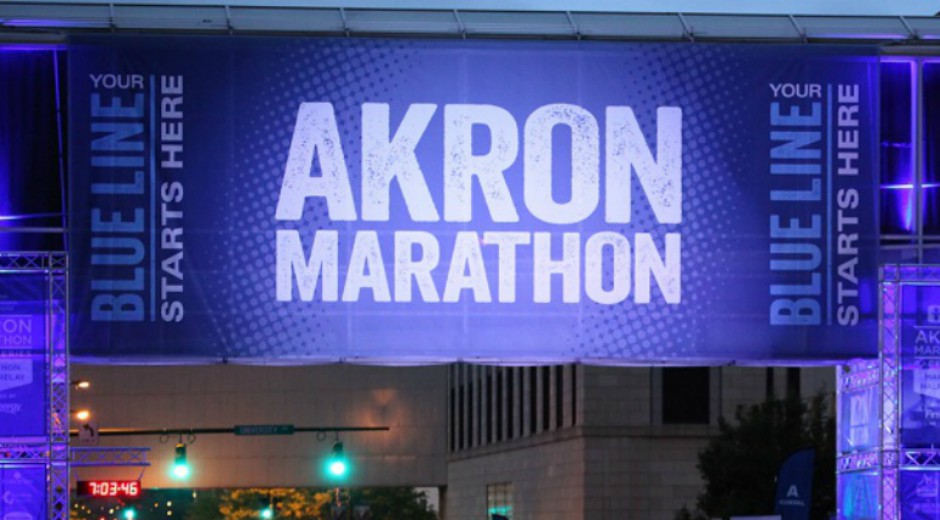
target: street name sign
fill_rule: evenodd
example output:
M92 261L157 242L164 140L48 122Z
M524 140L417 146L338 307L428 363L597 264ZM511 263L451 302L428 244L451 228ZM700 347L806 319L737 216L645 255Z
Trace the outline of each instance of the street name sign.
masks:
M234 431L235 435L244 436L280 435L294 435L294 425L288 424L284 424L282 425L239 425L235 426Z

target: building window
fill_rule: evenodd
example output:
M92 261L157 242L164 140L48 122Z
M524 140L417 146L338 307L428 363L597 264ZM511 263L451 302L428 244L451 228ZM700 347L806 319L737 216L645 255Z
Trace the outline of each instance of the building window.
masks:
M571 390L570 394L571 402L571 426L577 425L577 381L578 365L571 365Z
M662 424L710 424L710 390L711 386L710 369L706 367L666 368L662 370Z
M564 401L564 367L560 365L555 367L555 428L560 430L564 425L564 409L563 405Z
M923 138L921 142L924 146L923 155L924 161L921 186L922 192L921 208L923 233L932 239L936 239L940 232L940 100L936 94L940 89L940 63L933 61L923 62L923 82L922 89L923 105L921 109L923 128Z
M486 520L511 520L513 517L513 503L514 487L512 483L498 483L487 485L487 511Z
M940 64L931 58L899 57L884 57L880 69L880 182L879 197L882 262L937 262L937 244L940 239L940 116L940 98L935 94L940 86Z
M491 397L493 393L493 376L492 378L493 369L489 367L483 367L485 376L482 379L485 390L481 399L482 406L484 406L486 411L485 415L488 419L483 426L484 430L485 444L491 444L493 441L493 423L494 425L493 401Z
M458 448L457 439L458 435L457 416L457 390L452 386L449 391L449 433L450 431L449 440L449 444L450 452L455 452ZM451 373L455 372L452 368Z
M550 427L551 402L551 398L550 394L551 390L550 383L550 367L540 367L539 370L541 374L541 382L542 398L541 415L542 419L541 424L541 431L544 432L549 431Z
M449 409L450 452L458 452L574 426L577 422L577 402L578 398L576 366L514 367L488 367L454 364L450 372Z
M507 385L507 397L506 401L507 405L508 439L512 439L516 437L517 434L516 429L515 403L517 393L515 389L515 379L516 368L509 368L507 371L506 376L508 380Z
M497 369L495 380L496 385L495 392L495 423L496 429L495 438L497 443L503 440L504 426L504 415L505 405L504 383L505 377L504 375L505 369Z
M476 445L476 437L475 433L479 423L479 418L477 414L478 410L478 398L476 394L475 382L476 374L472 367L467 367L468 377L466 404L468 408L468 419L466 431L466 441L465 445L469 448Z
M465 409L465 390L463 385L461 385L458 390L458 405L454 413L454 415L460 414L462 419L459 423L457 445L459 449L464 449L466 445L465 442L465 433L466 425L465 416L463 413Z
M881 214L881 234L884 239L905 239L916 233L917 217L914 211L914 202L917 174L914 145L916 129L916 122L912 108L913 98L912 92L916 87L916 68L914 62L888 62L881 65L881 148L880 152L881 166L880 208Z
M529 405L528 409L529 421L529 427L528 434L531 435L535 434L537 430L537 424L536 420L537 416L537 367L529 367L529 375L528 379L529 393Z

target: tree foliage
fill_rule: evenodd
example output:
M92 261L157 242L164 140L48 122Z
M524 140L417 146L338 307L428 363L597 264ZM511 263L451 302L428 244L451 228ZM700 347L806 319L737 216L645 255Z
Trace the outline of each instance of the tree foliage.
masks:
M826 520L835 507L835 422L830 413L827 398L820 393L808 403L795 396L782 399L770 399L758 405L737 408L734 424L721 419L719 423L720 432L699 454L698 468L705 484L705 490L698 496L695 512L684 508L676 516L677 520L768 514L773 512L778 468L789 455L802 448L812 447L816 448L811 519Z
M222 490L201 492L186 516L186 520L258 520L262 509L269 505L274 505L275 519L280 520L332 520L335 491L300 488L279 488L271 489L250 488L246 489ZM342 501L353 506L368 506L370 520L436 520L437 516L430 507L424 493L405 487L390 488L368 488L343 490Z
M192 505L187 512L185 516L185 520L222 520L223 518L219 510L220 505L223 492L222 490L206 490L204 491L199 491L196 495Z
M368 488L352 491L352 504L369 505L372 520L436 520L438 515L430 508L427 498L423 492L419 492L413 488L403 487L393 488Z
M329 518L329 506L332 496L327 492L319 492L315 490L299 488L277 488L273 489L243 489L231 490L223 493L219 506L219 511L226 520L258 520L260 511L271 503L275 508L275 518L288 520L324 519Z

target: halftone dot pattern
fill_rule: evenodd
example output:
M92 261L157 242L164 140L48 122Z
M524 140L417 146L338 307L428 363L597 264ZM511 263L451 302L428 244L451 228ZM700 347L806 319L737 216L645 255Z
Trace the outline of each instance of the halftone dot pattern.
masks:
M285 356L334 358L346 340L347 318L315 301L288 306L275 300L275 229L298 229L306 251L316 230L339 227L329 221L324 200L309 201L301 222L277 225L274 217L285 163L293 132L297 110L302 102L329 102L333 104L349 171L357 171L360 158L358 144L360 132L359 107L363 102L387 99L401 76L413 65L406 42L320 40L270 43L264 54L247 56L251 61L247 74L239 78L244 87L254 83L258 88L237 91L239 96L249 93L257 99L236 99L236 105L251 108L237 118L231 196L226 211L232 225L220 243L222 255L251 251L252 256L231 258L227 265L238 266L215 288L224 306L219 311L231 314L223 322L239 356ZM264 77L253 77L260 71Z
M745 165L740 164L745 141L733 139L741 133L740 122L745 120L745 97L754 93L739 87L746 84L747 64L733 46L699 47L685 45L659 45L628 53L622 67L630 71L629 100L637 114L654 114L659 106L681 106L683 110L683 220L681 224L666 226L658 224L650 210L635 208L631 227L617 230L632 240L634 233L650 231L660 251L664 251L662 236L667 232L681 232L682 305L664 304L654 281L650 304L635 304L632 295L621 305L586 304L578 344L568 352L572 357L596 359L662 359L692 357L703 354L698 332L702 327L709 295L724 289L717 286L732 265L715 261L714 255L728 238L741 195L732 181L734 174L745 173ZM655 124L646 120L644 132L654 150ZM607 269L604 276L609 280L613 274ZM643 197L635 191L634 201Z
M667 304L653 281L650 304L635 303L635 290L623 304L610 306L590 303L582 290L580 305L540 307L523 298L515 305L385 304L397 318L379 318L372 303L277 302L275 292L276 269L275 234L277 229L297 229L306 255L317 230L336 229L340 237L340 279L355 230L380 228L364 222L330 222L323 199L309 200L300 222L277 222L274 217L298 108L302 102L330 102L334 108L358 214L360 209L360 106L367 101L391 104L393 133L408 102L447 103L474 97L433 91L425 99L421 82L436 74L470 73L441 58L440 49L453 49L456 64L462 49L473 49L479 55L513 52L494 42L435 42L416 40L264 40L257 45L233 46L232 85L233 127L228 130L233 150L221 169L229 174L213 212L224 215L223 230L209 246L223 269L203 278L208 308L225 338L227 358L316 358L324 360L364 357L385 361L418 354L467 359L496 351L492 345L470 345L452 319L456 314L471 320L506 308L505 320L518 319L535 338L546 335L538 326L554 323L552 312L580 317L564 337L545 338L545 348L529 352L498 351L511 358L635 361L705 358L737 359L751 353L730 352L704 332L727 311L715 309L714 295L734 294L743 262L728 261L742 247L732 242L745 239L767 249L766 158L750 148L767 144L767 70L754 65L759 58L777 59L752 47L736 45L645 45L514 42L530 51L538 45L557 60L572 59L571 49L583 44L583 60L604 66L582 77L559 77L558 85L532 85L495 66L475 62L473 73L504 77L509 91L518 83L558 102L631 106L654 153L657 107L678 106L683 109L683 215L681 224L658 224L637 182L633 182L633 210L630 224L598 226L596 220L581 227L583 242L593 231L619 231L634 244L636 233L649 233L661 253L666 233L681 233L682 303ZM766 272L761 279L748 287L742 302L766 301ZM461 225L442 224L440 272L447 270L449 236ZM440 175L439 157L419 157L426 176ZM356 344L357 327L372 327L373 345ZM618 79L617 88L592 89L599 74ZM440 107L424 139L440 138ZM521 130L527 113L507 103ZM390 224L408 230L419 228L408 219L395 220ZM519 231L571 231L547 226ZM571 99L572 83L587 100ZM512 338L496 338L502 348L512 347ZM796 55L790 52L777 60L783 66ZM766 261L743 268L766 271ZM567 63L559 69L573 74L577 68ZM383 345L384 334L395 337L393 344ZM510 321L492 322L499 332ZM409 330L431 323L431 330ZM602 111L596 115L603 131ZM520 193L515 202L522 209Z
M142 264L157 304L154 322L95 322L78 312L75 329L78 355L224 358L270 362L349 360L386 363L459 359L499 362L553 362L579 360L590 363L831 361L873 352L877 314L877 257L863 253L858 258L860 324L853 327L771 325L770 308L783 290L807 290L808 276L824 273L819 303L834 297L839 275L828 267L772 270L770 218L805 224L812 216L825 218L825 232L836 227L825 215L840 216L831 194L842 188L858 189L860 252L877 250L878 60L875 48L783 45L641 44L608 42L391 40L306 38L123 37L76 36L69 51L70 140L72 144L71 213L80 216L70 246L73 307L87 309L96 293L88 283L102 273L117 276L120 267L93 266L88 214L109 207L127 216L140 207L160 213L183 208L183 288L160 286L176 276L165 247ZM391 132L395 132L412 102L438 105L415 151L437 209L443 215L444 105L451 103L490 104L507 110L519 131L519 154L504 174L521 221L496 223L475 201L473 223L414 222L397 186L391 189L391 221L331 222L323 198L311 197L298 222L278 222L275 214L298 111L302 102L329 102L334 108L357 214L361 217L361 105L368 102L389 104ZM356 231L377 231L391 291L395 295L393 231L427 231L437 236L441 259L431 276L442 294L457 231L551 233L553 260L557 260L563 233L581 233L580 303L563 303L560 277L552 274L551 303L534 303L534 248L517 249L515 302L473 303L470 289L459 291L458 303L377 302L368 287L354 303L311 301L276 301L276 232L295 229L306 255L318 230L335 230L339 236L339 294ZM660 225L636 176L632 174L631 221L626 225L605 223L606 189L589 218L572 224L550 224L535 216L524 194L525 125L533 111L550 104L575 104L595 118L600 132L600 183L606 182L606 106L630 106L652 153L656 154L658 107L682 109L682 222ZM160 199L88 197L96 178L90 160L92 74L184 75L185 168L157 172L155 183L179 179L185 186L185 200L164 206ZM812 179L770 175L772 83L819 83L826 87L856 83L861 86L860 175ZM636 302L636 286L625 301L614 306L590 303L585 275L584 244L599 231L622 233L631 244L635 266L637 234L648 234L661 256L668 233L681 234L681 304L668 305L654 280L649 303ZM568 196L571 142L562 127L552 138L555 173L550 190L558 203ZM806 190L799 180L833 182L817 200L780 204L771 190ZM497 295L498 264L493 244L482 244L490 293ZM162 321L162 304L185 303L184 321ZM474 153L483 153L490 140L473 130ZM154 158L163 153L156 128L150 141ZM606 259L604 289L611 287L612 263ZM819 237L812 245L832 247L837 241ZM838 253L827 258L834 269L842 262ZM823 310L835 320L836 305Z

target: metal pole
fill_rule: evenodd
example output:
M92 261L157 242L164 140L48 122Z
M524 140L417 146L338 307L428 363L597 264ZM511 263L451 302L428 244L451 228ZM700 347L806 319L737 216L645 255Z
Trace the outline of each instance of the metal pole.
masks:
M233 426L229 428L189 428L155 429L115 428L103 428L99 430L99 436L168 436L190 434L235 434L236 430ZM385 426L372 427L348 426L330 426L326 427L296 427L292 430L296 433L319 433L342 432L364 432L389 431L391 427ZM78 437L78 430L70 430L70 437Z

